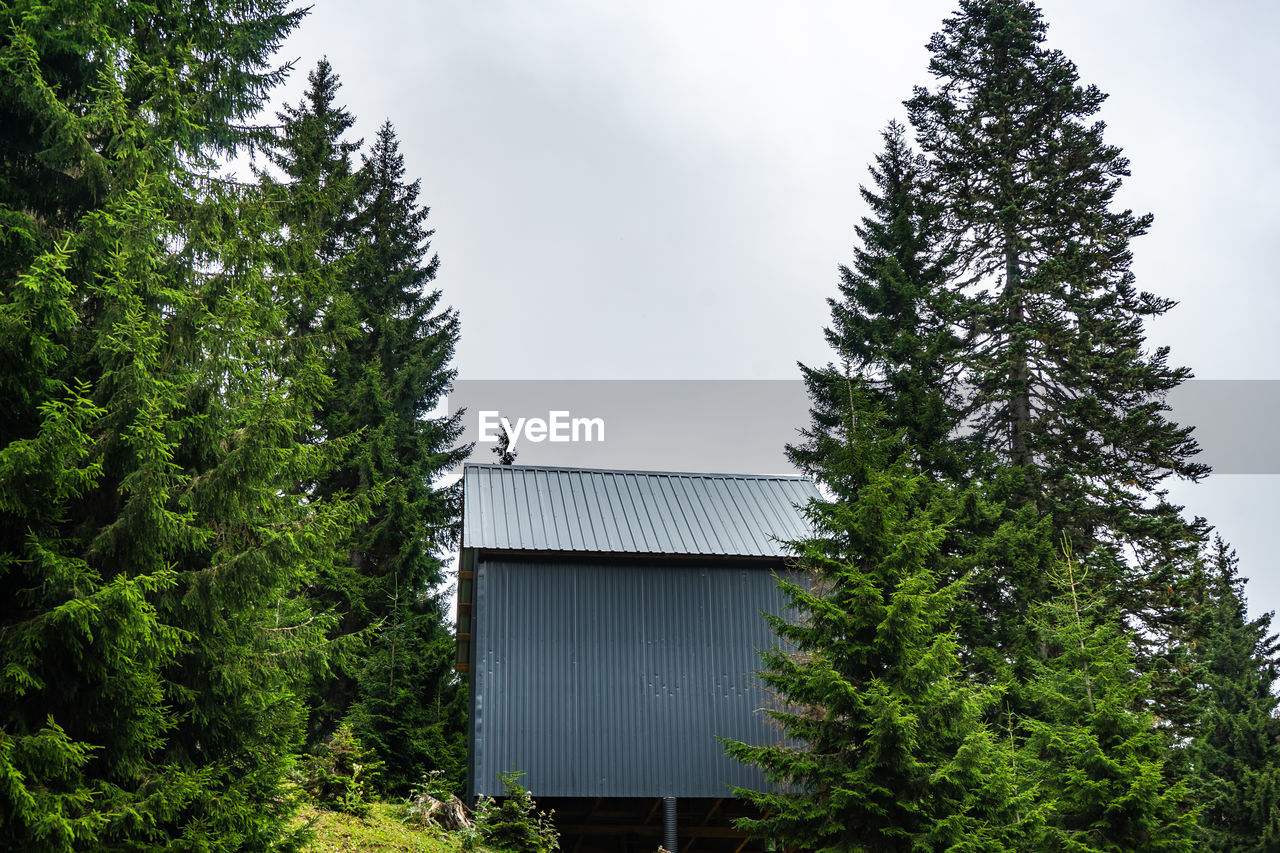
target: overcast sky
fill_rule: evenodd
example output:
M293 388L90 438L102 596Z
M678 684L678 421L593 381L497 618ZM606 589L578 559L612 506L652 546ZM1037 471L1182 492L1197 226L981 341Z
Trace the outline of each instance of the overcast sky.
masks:
M341 99L358 118L357 133L368 140L386 117L398 127L410 175L421 178L442 265L438 283L463 320L457 366L463 379L637 378L795 378L795 361L826 362L821 332L839 264L851 258L852 226L865 211L857 192L887 120L906 117L901 101L928 78L926 41L953 7L953 2L619 2L483 0L393 2L320 0L282 53L299 65L282 97L295 101L314 62L326 54L343 81ZM1151 233L1133 245L1138 285L1182 304L1149 328L1149 339L1205 379L1280 379L1280 349L1273 334L1280 301L1275 259L1276 199L1280 197L1280 90L1273 62L1280 15L1276 2L1175 2L1171 0L1044 0L1050 43L1076 62L1083 80L1111 94L1103 110L1108 141L1123 148L1133 165L1120 202L1156 217ZM1280 608L1280 584L1274 571L1276 476L1219 476L1174 494L1215 524L1238 546L1256 610Z

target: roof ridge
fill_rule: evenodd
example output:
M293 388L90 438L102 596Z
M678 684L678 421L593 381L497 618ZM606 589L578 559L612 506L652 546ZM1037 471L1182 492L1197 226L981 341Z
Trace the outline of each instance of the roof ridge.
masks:
M592 467L518 464L508 465L496 463L464 462L463 468L492 469L559 471L589 473L622 474L717 479L759 479L812 482L811 478L801 475L756 474L746 473L670 471L666 470L599 468Z

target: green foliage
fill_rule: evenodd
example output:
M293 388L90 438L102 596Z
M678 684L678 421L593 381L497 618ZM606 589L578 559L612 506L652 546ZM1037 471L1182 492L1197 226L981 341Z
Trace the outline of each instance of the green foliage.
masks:
M10 3L0 10L0 213L0 390L6 402L0 413L0 848L20 850L263 850L289 847L293 799L285 782L305 723L297 676L314 657L329 623L292 603L342 531L360 519L359 504L303 499L296 488L332 465L341 447L298 440L315 420L314 402L328 383L312 354L281 347L287 320L276 299L294 284L276 275L269 255L278 221L256 189L214 176L216 155L242 149L257 133L243 128L283 73L266 63L301 15L280 1L109 5L61 0L52 4Z
M1095 118L1105 95L1081 83L1071 61L1047 47L1041 11L1026 0L962 0L929 45L934 86L917 88L906 104L919 155L906 144L906 130L891 123L863 194L872 213L859 224L853 264L843 268L827 335L838 364L802 369L812 404L812 423L790 457L825 486L830 500L815 510L816 538L798 550L803 564L819 569L812 585L789 589L800 618L776 627L798 649L770 653L765 676L785 703L777 713L792 742L784 747L733 749L801 794L751 794L769 816L751 828L809 848L879 850L943 844L931 825L957 831L945 843L1025 849L1186 849L1195 813L1182 777L1216 764L1226 777L1206 780L1197 795L1222 805L1233 795L1242 806L1231 820L1270 820L1275 777L1258 774L1256 787L1235 787L1247 775L1225 761L1233 737L1264 744L1275 706L1209 699L1225 717L1206 716L1198 690L1210 655L1210 621L1188 606L1204 587L1199 555L1208 527L1167 502L1163 486L1169 476L1195 480L1207 474L1189 430L1168 421L1164 396L1191 375L1146 342L1144 324L1173 303L1135 289L1130 244L1152 221L1114 204L1129 165ZM949 767L959 730L997 742L988 802L966 801L959 786L919 808L903 771L872 762L892 755L866 733L900 731L867 703L891 689L920 732L946 691L929 693L921 677L900 687L886 675L919 659L912 645L869 639L890 626L891 602L908 592L930 591L909 612L924 621L919 637L954 637L936 678L986 698L955 718L957 732L895 742L925 749L928 759ZM1263 696L1274 680L1273 650L1254 626L1235 642L1235 695ZM1071 616L1066 620L1056 542L1061 538L1076 555ZM1221 745L1176 751L1204 723ZM884 670L840 668L852 653ZM914 542L913 563L884 557ZM935 814L960 815L954 822L932 823Z
M445 472L461 462L469 448L455 446L461 434L461 415L431 415L455 376L451 363L459 332L457 313L441 305L441 292L431 287L440 263L430 250L427 210L419 201L419 181L406 182L404 163L393 127L384 122L360 168L356 222L358 242L347 283L351 314L334 318L351 331L329 363L338 393L325 402L323 425L332 434L361 436L340 467L320 484L319 493L374 493L369 520L356 527L342 566L354 576L346 594L349 629L372 626L367 657L358 671L349 718L385 760L387 790L402 792L427 769L443 769L460 789L465 773L465 693L453 670L453 639L441 590L445 578L438 553L455 543L461 492L436 485Z
M1280 848L1280 699L1274 692L1280 665L1280 643L1271 631L1272 613L1249 619L1244 592L1245 580L1239 576L1235 555L1220 538L1210 555L1201 619L1206 620L1206 646L1197 657L1201 667L1198 673L1202 709L1188 750L1189 778L1194 798L1203 810L1201 820L1204 848L1215 853L1259 853Z
M950 257L936 249L943 239L941 213L929 168L909 147L904 126L892 121L883 134L884 146L870 169L873 186L860 191L872 214L858 224L853 266L840 266L839 299L828 299L832 320L824 335L841 362L818 369L801 367L812 402L813 426L806 435L818 444L791 448L792 457L802 468L819 464L824 452L820 437L839 432L849 409L848 372L858 375L871 403L879 410L881 427L890 432L903 431L923 470L952 478L961 472L953 434L959 420L959 400L943 379L947 362L960 344L954 333L955 297L946 288Z
M1149 677L1136 674L1130 639L1118 629L1093 578L1079 568L1067 550L1065 562L1052 578L1054 595L1036 607L1032 622L1046 655L1035 663L1027 691L1034 712L1018 722L1026 734L1024 772L1039 781L1050 815L1036 849L1085 851L1146 850L1190 851L1193 847L1195 818L1184 783L1168 784L1164 770L1170 752L1147 702Z
M458 794L448 774L440 770L432 770L424 774L419 782L414 784L410 790L413 796L425 795L443 801Z
M341 725L333 735L313 753L303 757L301 784L314 803L324 808L346 812L358 816L366 816L370 810L370 797L376 786L381 763L373 752L362 743L349 725Z
M275 116L282 127L267 149L267 159L283 180L278 182L270 170L260 170L257 175L265 190L277 201L277 216L285 238L279 241L274 262L278 271L292 278L294 286L283 298L292 333L285 346L304 351L318 345L330 351L338 342L327 322L343 289L341 282L354 228L354 201L358 189L351 158L361 143L342 138L354 124L354 116L334 103L341 82L326 59L322 59L308 76L308 88L298 106L287 106Z
M946 213L946 237L953 241L958 265L954 280L963 286L965 322L983 335L955 353L980 398L972 413L979 435L1012 464L1033 466L1039 475L1029 483L1037 501L1071 510L1074 524L1107 523L1128 534L1144 513L1137 503L1171 473L1196 478L1206 470L1188 460L1197 451L1188 429L1172 426L1163 417L1158 397L1188 377L1190 371L1166 365L1166 349L1148 353L1142 323L1169 310L1173 302L1134 290L1129 242L1146 232L1152 217L1111 209L1129 165L1117 147L1104 143L1102 122L1088 123L1106 98L1096 87L1080 85L1074 64L1044 44L1046 26L1036 5L1018 0L964 0L929 43L935 89L918 88L907 106Z
M279 113L283 130L270 159L276 171L259 174L265 188L279 197L284 236L276 262L300 284L286 304L298 348L318 341L327 380L319 399L315 437L343 437L348 449L338 466L302 486L323 501L354 494L367 501L370 512L333 551L307 596L309 608L337 618L328 660L312 675L310 741L318 744L341 722L349 722L384 761L386 790L402 793L428 768L444 768L460 786L465 769L464 696L452 671L452 641L439 591L444 579L438 553L453 542L459 507L457 489L436 489L439 476L462 460L465 449L453 447L461 432L459 414L442 418L431 414L455 375L450 363L459 333L456 313L441 306L441 291L429 288L440 264L430 250L427 210L418 203L419 182L408 182L394 129L384 123L357 170L350 161L360 144L344 139L355 120L337 101L341 82L325 60L308 77L309 87L300 103Z
M770 617L771 624L786 646L765 652L762 679L778 696L779 706L769 712L787 734L784 742L771 745L729 744L729 754L758 766L786 793L741 791L766 817L740 822L755 835L780 839L785 845L822 851L999 850L1036 819L1028 794L1014 789L1011 756L983 720L999 699L999 690L972 683L961 668L960 649L949 620L958 598L964 594L964 580L949 579L943 544L959 503L954 492L911 469L909 448L898 438L874 427L874 416L846 408L844 444L831 447L816 475L834 497L809 506L815 537L795 544L799 565L810 577L799 581L782 580L796 618ZM850 400L861 394L850 382Z
M403 792L415 773L420 777L426 768L443 771L453 793L461 793L466 776L466 691L453 670L454 642L450 632L445 631L432 600L402 606L392 625L382 624L372 640L369 655L360 673L358 696L346 719L384 761L383 779L384 791Z
M405 815L406 822L418 826L437 826L434 813L437 804L451 801L457 797L457 793L447 774L439 769L424 773L420 781L411 786L406 800Z
M452 375L444 368L456 338L456 317L435 307L438 293L378 303L397 333L379 337L381 346L417 359L386 364L380 373L397 391L373 407L400 428L334 423L330 403L353 377L335 368L333 354L363 335L357 298L343 295L354 247L366 245L365 272L394 278L402 296L434 275L435 261L414 268L411 250L426 251L414 189L395 186L384 206L410 223L372 212L356 223L357 202L390 185L350 168L354 142L317 147L328 126L349 127L345 112L308 118L306 106L284 112L295 131L268 157L290 180L243 185L219 173L219 157L272 139L251 121L283 74L268 59L303 14L276 0L247 5L229 0L112 6L63 0L52 4L12 3L0 10L0 225L0 604L0 846L23 850L146 849L254 850L287 848L293 799L285 782L305 730L304 686L354 645L340 640L385 631L390 648L367 656L396 672L413 670L404 655L432 654L426 675L389 676L390 700L406 720L410 735L376 742L420 765L428 755L456 770L461 716L455 681L438 663L447 634L432 592L440 567L431 554L453 524L456 495L431 491L431 477L452 462L453 421L423 419ZM319 603L307 591L328 588L352 553L352 531L408 531L390 547L402 562L380 567L375 584ZM403 454L419 461L355 485L326 478L358 455L359 440L377 436L371 456ZM315 112L337 88L324 66L313 79ZM382 139L380 175L400 179L393 140ZM405 493L389 514L384 500ZM361 351L347 365L372 361Z
M934 88L918 87L906 105L943 214L942 243L954 258L947 288L952 295L946 318L958 328L965 343L948 354L943 374L966 396L965 420L977 445L966 458L972 476L990 481L1009 465L1023 477L1007 504L1012 512L1027 501L1052 519L1056 535L1065 533L1092 574L1108 577L1114 603L1156 642L1169 638L1164 615L1178 608L1181 588L1205 533L1203 522L1186 520L1164 498L1162 483L1171 476L1197 480L1209 469L1193 461L1198 449L1189 429L1167 421L1164 396L1191 375L1188 369L1169 365L1167 349L1148 346L1143 324L1171 309L1173 302L1135 289L1130 242L1147 231L1152 217L1116 208L1115 199L1130 166L1119 149L1103 140L1104 124L1093 119L1106 97L1095 86L1081 84L1074 64L1045 44L1046 25L1036 4L1019 0L963 0L929 43ZM1026 613L1005 611L1004 621L1017 622Z
M328 375L328 362L342 341L333 329L330 316L338 307L353 229L356 183L351 158L359 143L343 139L355 118L334 103L340 83L326 59L308 75L308 87L300 103L276 113L282 129L269 146L267 160L275 169L257 172L262 193L274 202L276 235L271 260L276 276L289 286L277 289L276 302L285 324L283 371L292 376L301 369L314 388L316 408L310 422L298 425L297 440L312 445L332 436L344 438L348 451L358 436L323 430L322 408L330 397L347 392ZM345 537L332 543L333 551L320 564L316 580L292 606L308 609L331 625L327 654L311 663L307 746L318 749L335 731L349 701L352 679L346 672L363 653L362 637L352 628L343 592L347 583L340 556L346 549ZM294 489L316 498L320 476L301 479Z
M464 850L475 850L479 844L489 849L518 853L556 853L559 849L559 837L553 822L553 812L544 812L537 809L530 792L518 783L522 773L509 772L498 775L505 793L500 802L485 796L479 798L473 811L475 832L464 837Z

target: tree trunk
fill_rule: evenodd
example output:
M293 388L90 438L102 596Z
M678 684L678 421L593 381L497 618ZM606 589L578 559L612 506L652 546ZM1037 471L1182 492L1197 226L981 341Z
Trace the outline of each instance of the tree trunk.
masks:
M1005 293L1010 303L1010 321L1012 338L1010 342L1010 450L1012 463L1019 466L1029 465L1033 462L1028 440L1031 417L1030 388L1030 373L1026 344L1018 338L1020 328L1025 321L1025 305L1021 289L1020 260L1011 236L1006 233L1005 242Z

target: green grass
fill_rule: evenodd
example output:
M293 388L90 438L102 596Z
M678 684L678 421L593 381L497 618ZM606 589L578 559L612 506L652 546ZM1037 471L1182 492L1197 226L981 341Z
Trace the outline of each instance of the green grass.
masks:
M308 853L459 853L461 841L454 835L438 831L416 829L405 824L401 819L402 805L390 803L375 803L368 817L363 819L342 813L325 811L309 806L303 809L300 816L305 821L316 820L312 827L315 839L307 849Z

